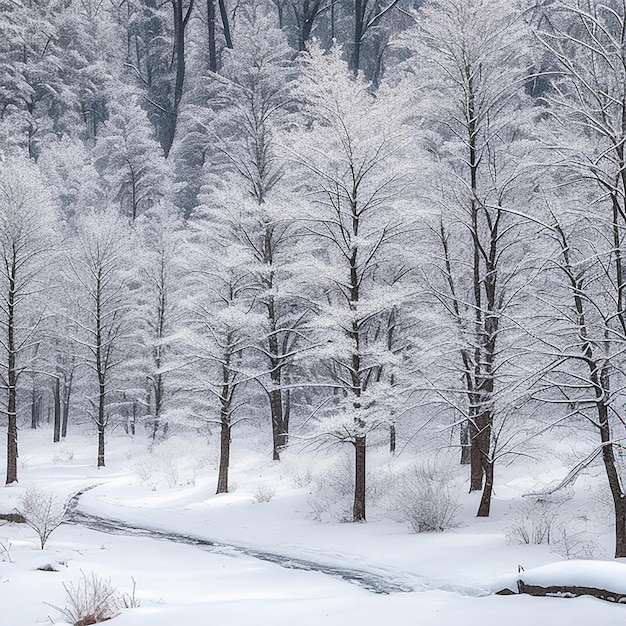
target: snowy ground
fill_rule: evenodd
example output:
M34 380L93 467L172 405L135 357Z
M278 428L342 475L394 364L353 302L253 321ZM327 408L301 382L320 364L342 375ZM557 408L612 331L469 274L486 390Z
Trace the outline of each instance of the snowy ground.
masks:
M529 569L562 560L547 547L507 544L503 530L510 496L530 486L515 478L501 483L491 520L475 520L475 498L464 499L460 527L441 534L412 534L405 525L377 517L365 524L321 523L312 518L308 486L294 487L293 466L269 462L260 451L234 450L232 476L238 487L232 494L215 496L215 472L212 462L187 476L175 476L178 486L168 486L166 477L158 483L143 442L119 436L110 438L107 468L95 470L93 444L77 438L53 447L49 431L22 432L20 484L0 491L0 511L9 512L30 483L53 489L62 497L96 484L80 498L80 511L132 524L206 538L223 544L216 549L182 545L160 539L106 533L64 523L52 535L44 551L39 550L34 532L21 524L0 526L0 542L8 549L0 558L0 601L2 626L25 626L65 622L51 605L65 605L64 585L78 581L82 572L101 575L123 590L130 591L134 578L141 607L127 610L110 622L111 626L246 625L323 625L334 626L422 623L438 626L550 623L555 625L624 624L626 608L591 598L562 599L491 595L489 590L497 577L517 572L518 563ZM292 569L244 554L257 549L285 557L370 573L415 591L378 595L352 582L323 573ZM257 502L263 487L275 493L269 502ZM37 571L36 567L51 564L58 572ZM610 543L609 535L600 537L600 543ZM518 467L511 477L521 475Z

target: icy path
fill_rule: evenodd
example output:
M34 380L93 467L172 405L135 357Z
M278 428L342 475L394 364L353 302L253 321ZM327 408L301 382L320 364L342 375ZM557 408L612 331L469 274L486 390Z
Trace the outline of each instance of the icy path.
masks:
M81 496L88 488L77 493L70 499L65 523L86 527L98 531L111 534L149 538L197 547L224 555L243 555L275 564L284 568L322 573L357 585L375 594L385 594L440 590L467 596L479 597L489 594L482 589L446 584L434 585L423 579L410 573L402 572L381 571L379 567L378 571L338 566L293 556L267 551L263 549L223 542L182 533L148 527L86 513L79 509L78 504Z

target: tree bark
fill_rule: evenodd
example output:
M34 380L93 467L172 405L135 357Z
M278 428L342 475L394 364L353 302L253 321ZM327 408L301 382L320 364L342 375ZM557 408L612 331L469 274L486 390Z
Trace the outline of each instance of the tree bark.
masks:
M490 513L490 507L493 488L494 470L494 464L493 460L489 458L484 458L484 469L485 483L477 515L477 517L489 517Z
M105 406L106 389L104 383L101 382L99 386L98 416L97 418L98 440L98 444L97 467L99 468L105 466L105 429L106 425Z
M364 31L366 6L368 0L355 0L354 11L355 20L354 25L353 48L351 58L351 68L356 76L360 68L361 58L361 48Z
M355 449L355 483L353 513L353 521L358 522L366 520L366 437L363 436L356 437L354 445Z
M60 389L60 377L55 377L53 388L54 408L53 442L59 442L61 434L61 412Z
M471 444L470 451L470 492L482 490L483 486L483 470L482 455L480 441L480 431L476 416L469 421L469 428Z
M11 484L17 482L18 437L16 407L17 381L15 335L16 268L15 257L9 275L9 289L7 303L8 320L7 318L8 366L7 376L8 382L8 391L7 414L8 418L7 435L7 465L6 484Z
M218 475L217 494L224 493L228 493L229 463L230 455L231 429L227 418L223 416L221 424L220 441L220 458Z
M460 465L469 465L471 462L471 447L469 427L469 423L466 421L461 425L460 432L460 438L461 452Z
M227 48L232 49L233 45L231 34L228 14L227 9L225 4L225 0L219 0L218 2L220 13L220 15L223 27L223 31L225 42Z
M209 62L209 71L216 73L218 69L217 63L216 40L216 23L215 0L207 0L207 20L208 40Z
M228 493L228 483L231 437L231 407L233 395L233 387L231 383L231 377L230 364L233 353L226 353L222 370L222 385L220 401L220 421L221 425L220 436L220 457L218 475L217 494L224 493ZM229 344L232 337L228 337Z
M64 438L67 436L68 423L69 419L69 413L71 398L73 379L73 369L70 373L69 378L65 380L64 385L63 410L62 414L61 437Z

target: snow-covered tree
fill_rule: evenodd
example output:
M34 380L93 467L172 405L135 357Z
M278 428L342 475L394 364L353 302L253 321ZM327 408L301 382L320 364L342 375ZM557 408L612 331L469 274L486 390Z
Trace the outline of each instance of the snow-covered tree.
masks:
M435 301L442 307L448 327L441 329L435 368L428 375L437 389L453 389L461 380L465 402L459 402L460 395L439 392L459 413L467 418L471 451L470 491L483 489L478 516L489 516L495 460L501 452L497 443L506 418L521 400L510 370L521 347L518 325L513 321L519 313L522 289L529 275L523 260L531 257L525 219L519 215L530 213L535 182L524 162L533 140L524 98L524 81L528 73L525 51L527 31L515 4L512 0L429 0L416 14L417 27L402 38L414 54L408 70L416 74L422 97L417 109L426 126L423 140L436 163L429 193L434 207L440 207L441 216L430 224L438 249L434 254L435 262L427 268L426 278ZM456 367L448 365L449 354L455 354Z
M118 100L111 108L110 117L102 128L94 150L94 164L100 171L110 191L111 199L119 202L121 212L133 221L142 213L152 207L168 192L169 172L161 147L155 139L145 112L139 105L134 90L123 91L127 98Z
M105 433L112 417L111 404L113 399L116 370L124 363L127 332L125 325L130 305L127 280L131 250L128 221L112 209L108 208L103 210L90 210L79 216L76 221L77 231L67 258L69 277L73 285L71 296L74 300L76 316L72 321L78 332L73 339L81 349L82 361L91 373L90 414L96 426L98 435L97 467L105 466Z
M160 431L167 432L167 425L162 416L174 391L169 381L168 369L171 365L171 338L180 313L180 300L182 296L181 249L183 242L182 222L175 208L170 204L162 203L147 211L136 223L140 246L137 264L138 274L138 309L136 313L140 334L139 341L144 351L145 361L140 368L145 375L148 383L147 415L153 440Z
M316 282L322 286L322 298L318 300L314 326L318 342L324 346L317 351L332 376L327 385L341 390L334 404L319 421L319 432L352 444L355 451L354 521L365 520L365 480L367 435L390 419L386 386L377 375L389 355L380 327L389 312L407 296L402 284L389 285L378 279L393 269L397 259L396 243L405 233L413 217L402 211L402 195L408 182L406 164L400 158L406 146L407 129L403 127L403 103L391 90L381 90L374 96L365 80L353 76L336 46L327 55L318 47L313 47L305 58L298 92L304 112L302 129L286 138L293 160L298 167L300 192L311 197L311 203L301 213L313 252L307 262Z
M566 0L540 9L546 19L539 21L538 35L555 70L549 77L550 87L543 96L551 123L545 131L560 192L550 203L551 214L547 220L552 239L557 245L553 263L555 272L544 296L551 304L547 334L547 349L555 358L554 369L547 378L550 387L560 391L560 401L579 407L573 414L585 416L593 429L610 490L615 516L615 556L626 556L626 502L623 476L619 475L615 444L615 430L623 427L624 360L623 355L626 339L626 284L624 263L626 227L626 172L624 149L626 137L626 63L624 59L626 7L623 2L602 2L595 0ZM543 399L554 401L556 397L544 392ZM554 293L562 296L555 302Z
M217 493L228 493L228 476L230 461L231 430L238 420L238 415L251 399L243 395L243 388L254 376L245 359L245 353L259 326L259 319L251 310L253 285L250 270L251 258L245 249L233 244L228 232L228 224L219 223L219 207L200 209L190 222L188 244L185 248L187 279L186 283L187 297L184 303L184 325L180 333L182 362L180 370L184 375L185 382L180 385L195 397L195 413L201 422L220 424L220 454Z
M43 287L43 271L46 266L54 240L54 214L50 200L40 175L36 168L26 161L0 161L0 312L2 384L7 393L6 410L8 423L7 438L7 484L17 481L18 436L17 431L17 390L20 377L30 364L25 356L35 343L44 309L43 301L36 297Z
M290 399L288 390L283 389L298 338L297 327L304 317L301 311L295 311L289 266L297 254L295 214L290 208L295 200L281 183L284 165L277 151L276 134L286 122L291 96L291 82L294 72L291 66L292 53L282 32L274 27L258 7L253 7L238 19L234 34L237 44L234 49L225 51L223 57L222 77L215 83L219 90L215 103L216 110L213 126L217 141L211 161L226 180L215 192L235 242L247 250L254 264L249 268L254 281L257 309L265 318L265 328L257 347L267 364L266 373L258 379L268 397L273 440L272 453L275 460L279 459L280 450L286 445L289 425Z

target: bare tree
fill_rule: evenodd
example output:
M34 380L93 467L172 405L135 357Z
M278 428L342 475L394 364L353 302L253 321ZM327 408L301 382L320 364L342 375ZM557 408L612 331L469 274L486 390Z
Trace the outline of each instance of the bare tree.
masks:
M42 303L34 310L29 311L28 306L35 302L34 297L41 288L40 282L46 259L53 243L53 213L45 189L36 169L29 162L0 162L0 326L3 336L0 342L2 350L2 383L7 392L6 414L8 419L7 440L7 485L17 481L18 436L17 431L17 396L18 382L28 363L24 358L25 352L32 349L43 313Z
M40 541L40 547L43 550L47 541L51 534L63 521L66 509L65 503L57 498L53 492L49 492L37 487L31 486L25 491L20 500L18 507L18 511L24 519L26 524L36 532Z
M266 321L266 329L258 347L267 362L267 373L257 379L268 396L273 440L272 449L273 459L278 460L282 448L287 444L290 408L290 392L284 389L298 337L298 327L304 315L294 312L294 302L285 285L290 280L287 267L294 257L295 243L295 226L289 198L281 184L284 164L277 154L276 135L285 123L291 99L292 53L282 32L272 26L267 18L257 9L244 13L239 19L236 32L241 44L225 55L218 104L221 110L216 119L218 140L216 158L226 161L233 184L218 198L225 211L224 218L231 222L233 237L248 250L254 260L252 276L256 284L256 297ZM242 193L232 192L240 187Z
M341 51L335 47L326 55L317 47L311 47L299 90L307 114L301 134L296 137L290 150L302 173L306 173L307 181L303 189L315 200L302 217L313 248L310 264L322 291L315 318L311 323L321 347L317 353L332 377L327 386L341 390L319 421L319 433L353 445L355 453L355 479L353 521L366 519L365 483L367 435L381 425L389 423L390 412L384 401L385 388L378 374L389 354L381 327L387 325L386 315L406 296L401 284L390 286L378 281L378 274L389 272L402 253L394 245L405 232L412 218L399 212L399 202L405 182L405 171L399 161L405 142L399 103L390 98L389 92L370 93L366 82L352 74L340 57Z
M457 361L465 389L467 425L471 444L470 491L483 489L478 516L489 516L496 453L494 423L498 390L497 385L503 363L508 362L514 350L504 339L511 326L504 328L510 313L507 309L516 306L524 251L523 220L518 215L521 199L527 200L531 191L523 165L531 137L524 134L523 99L523 81L527 73L522 53L525 31L514 4L508 0L432 0L417 13L417 29L405 38L423 65L422 79L430 86L430 95L445 105L427 109L427 116L439 134L438 145L430 146L441 165L433 198L442 208L442 220L431 228L438 242L437 271L427 276L432 289L452 324L457 342Z
M68 265L75 287L75 303L77 315L73 322L78 332L74 340L82 349L83 362L95 377L96 387L95 400L91 401L93 409L92 418L97 428L98 438L97 467L105 466L105 434L110 418L109 404L113 381L113 374L124 359L125 324L129 306L128 290L124 274L127 268L129 248L127 221L114 211L108 209L103 211L90 211L78 219L73 253L68 256Z
M191 395L190 408L186 413L196 414L202 422L220 424L220 448L217 493L227 493L229 488L231 433L238 420L237 414L252 400L242 395L242 388L254 378L254 373L244 358L244 352L250 346L252 337L259 328L259 318L251 310L252 277L248 269L250 255L233 243L228 224L220 220L220 206L197 213L190 224L189 240L185 249L188 297L185 302L184 325L180 332L182 343L180 349L182 362L180 370L185 379L180 386Z
M626 556L626 516L625 491L615 461L612 421L623 419L623 408L616 402L624 387L624 366L623 355L626 338L626 279L624 263L626 226L626 166L624 148L626 140L626 6L623 1L601 2L597 0L565 0L537 9L542 12L537 34L544 46L554 70L548 77L551 87L544 96L552 123L548 139L561 195L568 193L569 209L555 208L551 223L553 236L558 245L557 266L569 292L569 306L557 305L555 315L567 329L568 344L551 346L559 356L557 372L550 380L562 391L566 402L582 403L580 412L598 432L602 459L614 506L615 520L616 557ZM560 364L566 364L571 369L565 373Z

